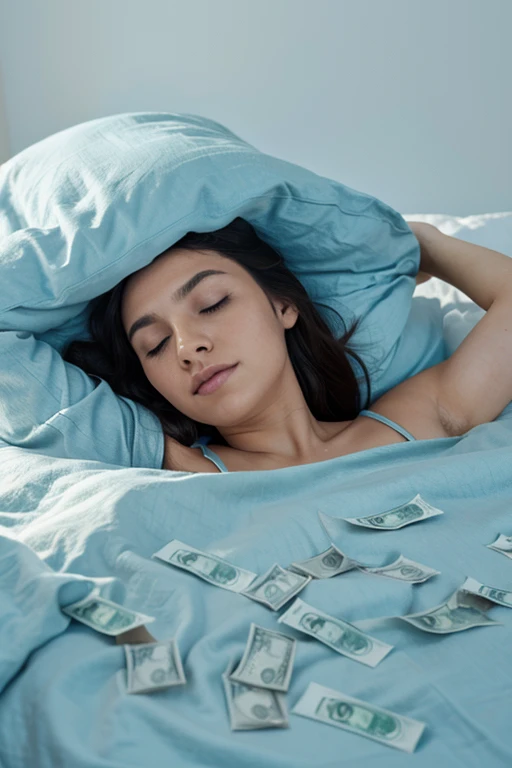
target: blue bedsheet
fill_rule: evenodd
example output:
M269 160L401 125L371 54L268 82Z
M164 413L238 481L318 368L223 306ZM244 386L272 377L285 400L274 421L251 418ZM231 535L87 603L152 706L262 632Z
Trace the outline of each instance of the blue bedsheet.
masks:
M14 447L0 448L0 688L0 764L6 768L119 768L147 766L257 768L396 768L403 765L476 768L512 765L510 718L512 699L512 610L494 605L488 614L502 624L441 636L429 635L399 621L375 621L440 604L470 575L482 583L512 589L512 560L486 547L500 533L512 535L512 411L509 406L496 421L478 426L462 437L393 444L315 464L270 471L196 474L127 467L44 456ZM276 622L279 614L238 594L214 587L190 574L151 559L151 555L174 537L260 574L275 562L284 566L324 551L330 543L316 512L339 517L360 516L392 508L418 494L446 514L393 532L355 531L337 544L353 556L364 551L388 563L400 553L442 572L424 584L411 585L353 570L328 580L313 580L299 596L308 603L355 623L396 648L374 669L335 654L327 647ZM231 732L221 679L230 657L241 657L251 622L286 632L298 638L295 664L287 699L290 710L311 680L425 722L427 726L413 756L290 713L290 729ZM102 595L156 617L149 629L157 639L177 638L188 684L151 694L126 695L123 647L64 615L59 608L88 593L96 583Z

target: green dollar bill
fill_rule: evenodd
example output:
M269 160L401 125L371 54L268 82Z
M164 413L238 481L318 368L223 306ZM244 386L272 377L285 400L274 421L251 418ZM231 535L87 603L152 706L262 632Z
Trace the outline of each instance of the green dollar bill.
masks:
M399 617L397 617L424 631L439 634L451 633L468 629L479 626L501 625L499 623L491 619L475 607L471 605L460 604L457 600L457 591L450 599L439 605L424 611Z
M460 588L461 590L480 596L497 604L507 607L512 607L512 591L509 591L495 587L487 586L480 583L471 577L467 577L465 581Z
M249 635L243 656L238 666L229 676L232 681L263 688L284 692L288 690L292 672L296 646L296 640L284 634L251 623Z
M340 654L371 667L375 667L392 649L393 647L363 632L350 623L327 614L309 605L297 597L293 604L278 618L278 623L284 623L293 628L315 638Z
M311 581L311 577L298 574L283 568L275 563L267 572L253 581L248 588L242 591L242 594L250 598L263 603L273 610L278 610L299 592Z
M185 684L186 680L176 640L172 638L165 641L145 644L129 645L124 645L127 669L127 693L145 693L173 686Z
M295 705L291 712L371 739L392 747L411 753L413 752L426 726L424 723L391 711L318 684L312 681L303 695Z
M317 556L300 561L293 562L290 566L299 571L318 579L323 579L332 577L355 568L358 563L348 558L333 545Z
M512 536L506 536L503 534L499 534L496 540L490 544L486 545L487 547L496 551L512 559Z
M244 569L216 556L197 549L178 540L174 539L157 552L151 556L157 558L168 564L185 570L199 577L213 585L234 592L241 592L249 586L256 578L256 574Z
M400 555L396 560L387 566L379 567L374 567L358 566L361 571L372 574L409 582L410 583L421 583L436 575L439 575L440 572L429 567L416 562Z
M416 522L432 517L444 514L443 511L428 504L418 493L411 501L377 515L373 515L356 518L344 518L345 522L360 526L383 530L395 530Z
M232 659L222 676L230 720L231 730L251 730L269 728L289 728L285 694L272 690L251 686L231 680L230 676L236 664Z
M492 607L493 603L482 596L466 591L459 587L455 591L445 602L449 607L472 607L481 612L486 612Z
M63 613L99 632L111 636L115 636L134 628L155 621L154 617L148 616L139 612L131 610L123 606L102 597L99 593L99 589L95 588L87 597L61 609Z

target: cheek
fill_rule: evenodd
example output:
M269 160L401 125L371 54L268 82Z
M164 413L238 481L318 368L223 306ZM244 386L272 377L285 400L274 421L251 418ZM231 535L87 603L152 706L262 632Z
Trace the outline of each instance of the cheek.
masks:
M268 351L270 345L274 348L284 344L283 329L271 308L267 305L258 304L255 306L246 308L234 318L231 319L228 325L228 338L240 340L244 347L250 342L252 348L256 349L260 347Z
M145 375L150 384L169 402L177 408L180 395L180 388L177 382L177 377L169 370L169 366L164 362L154 364L153 370L145 369Z
M244 382L248 386L248 391L252 391L254 383L257 390L272 387L281 375L288 356L288 352L283 328L272 312L264 312L259 306L259 313L245 313L243 317L232 323L223 345L223 350L230 359L242 361Z

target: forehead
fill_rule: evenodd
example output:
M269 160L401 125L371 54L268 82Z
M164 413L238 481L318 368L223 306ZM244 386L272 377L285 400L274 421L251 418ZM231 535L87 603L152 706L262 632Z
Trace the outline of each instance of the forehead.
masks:
M132 288L151 282L158 281L163 275L170 280L176 280L176 287L181 277L187 277L196 268L204 268L204 265L218 265L222 263L224 268L233 262L215 251L211 250L194 250L175 248L171 248L158 256L149 264L128 277L127 284Z
M174 248L161 254L152 262L129 277L125 284L122 301L123 322L127 323L135 314L145 308L149 308L161 297L169 298L173 292L198 271L210 268L219 269L228 274L243 277L245 270L232 260L214 251L208 250L190 250Z

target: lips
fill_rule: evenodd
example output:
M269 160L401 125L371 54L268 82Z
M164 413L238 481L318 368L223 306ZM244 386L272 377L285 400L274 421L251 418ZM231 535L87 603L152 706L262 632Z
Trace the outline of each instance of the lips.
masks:
M192 386L191 388L192 394L196 394L199 388L208 380L218 373L222 371L233 367L233 365L227 364L218 364L216 365L211 365L206 367L203 371L199 372L192 377Z
M202 382L194 394L198 395L207 395L211 394L224 384L224 383L231 375L235 370L238 364L234 364L236 365L220 368L216 371L207 379Z

